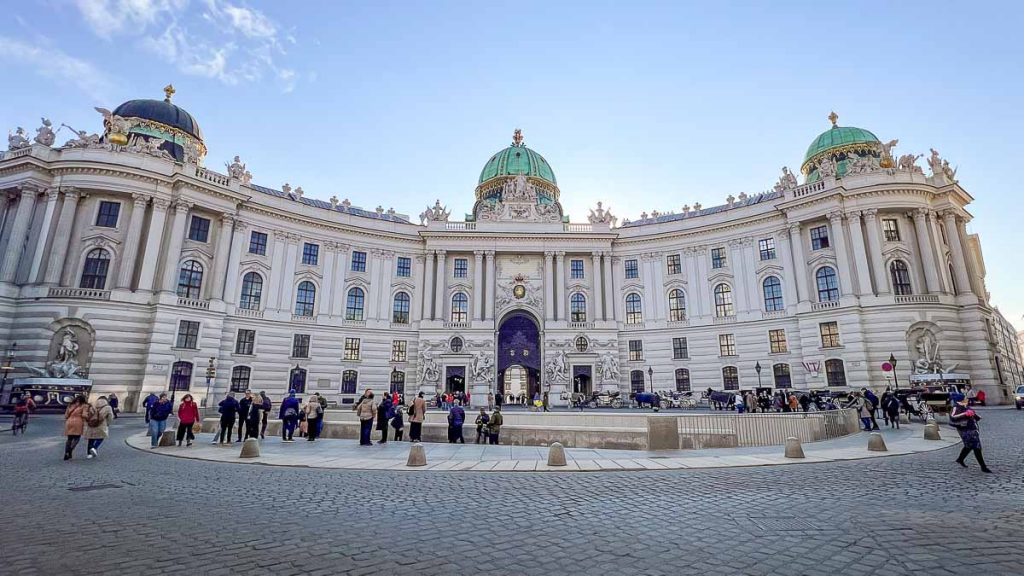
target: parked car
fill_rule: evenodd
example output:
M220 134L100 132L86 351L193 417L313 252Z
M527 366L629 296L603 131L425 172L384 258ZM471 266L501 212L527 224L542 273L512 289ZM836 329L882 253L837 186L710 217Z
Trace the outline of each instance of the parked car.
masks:
M1024 386L1018 386L1015 392L1014 398L1016 409L1021 410L1024 406Z

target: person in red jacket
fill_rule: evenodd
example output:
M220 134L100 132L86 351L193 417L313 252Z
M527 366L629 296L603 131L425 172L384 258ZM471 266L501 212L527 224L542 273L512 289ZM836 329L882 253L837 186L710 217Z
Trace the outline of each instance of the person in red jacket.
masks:
M183 398L179 406L178 413L178 418L179 422L176 436L178 445L181 446L183 439L187 442L186 446L191 446L195 437L193 431L193 425L200 421L200 417L198 405L194 402L193 398L190 394L186 394Z

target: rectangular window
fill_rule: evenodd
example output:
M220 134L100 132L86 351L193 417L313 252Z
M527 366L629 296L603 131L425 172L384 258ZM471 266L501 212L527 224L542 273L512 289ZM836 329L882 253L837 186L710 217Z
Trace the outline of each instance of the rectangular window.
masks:
M177 337L176 348L198 349L198 336L200 324L198 321L192 321L184 320L180 322Z
M683 337L672 338L673 350L673 359L679 360L684 359L688 359L688 350L687 339Z
M318 265L319 245L311 243L304 243L302 258L302 264L307 265L314 266Z
M344 347L344 353L343 360L353 361L360 360L360 338L345 338Z
M827 226L821 226L810 229L810 234L812 246L812 250L817 250L827 248L830 246Z
M639 277L638 270L638 261L635 259L629 259L624 261L625 271L625 279L635 279Z
M353 251L352 256L351 267L351 271L356 272L366 272L366 253L359 251Z
M392 362L407 362L407 341L403 340L394 340L392 344L391 359Z
M468 278L468 259L462 258L456 258L454 261L454 278Z
M310 346L310 335L306 334L294 334L293 339L292 358L309 358Z
M629 361L643 361L643 345L641 340L628 340L629 357Z
M199 216L193 215L191 218L188 239L193 241L205 243L208 242L210 224L210 220Z
M727 264L726 249L721 247L711 249L712 268L718 269L719 268L724 268Z
M252 355L254 352L254 347L256 332L255 330L243 329L239 329L237 333L235 350L235 354L246 355Z
M344 394L355 394L357 389L358 377L357 371L353 370L347 370L343 372L342 378L341 393Z
M407 257L397 257L397 269L396 273L398 277L411 277L411 258Z
M735 338L733 334L723 334L719 336L720 356L736 356L736 351Z
M95 226L115 228L118 222L120 206L120 202L102 201L101 200Z
M837 322L827 322L819 324L822 346L824 348L840 347L839 332Z
M235 366L232 371L230 384L232 393L233 392L241 393L249 389L250 378L251 374L251 369L246 366Z
M759 248L760 260L764 261L767 260L771 260L776 258L775 238L767 238L759 240Z
M679 254L672 254L667 257L667 273L670 275L681 274L681 259Z
M769 330L770 353L774 353L776 354L788 352L788 346L784 329Z
M250 236L249 253L259 255L266 255L268 236L266 233L255 231L253 231Z
M570 261L570 279L584 279L584 260L574 259Z
M897 219L882 219L884 238L886 242L896 242L900 241L900 235L898 223Z

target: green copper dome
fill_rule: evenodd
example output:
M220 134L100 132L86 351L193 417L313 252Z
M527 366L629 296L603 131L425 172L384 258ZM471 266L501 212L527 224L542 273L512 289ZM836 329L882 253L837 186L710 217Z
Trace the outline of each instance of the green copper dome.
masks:
M826 151L851 145L862 144L879 143L879 139L870 131L854 127L844 127L834 126L817 137L808 148L803 162L806 163L819 154Z
M478 184L482 184L487 181L496 177L524 175L544 180L553 185L558 185L550 164L539 154L525 146L522 141L521 131L517 131L512 145L494 154L487 162L481 172Z

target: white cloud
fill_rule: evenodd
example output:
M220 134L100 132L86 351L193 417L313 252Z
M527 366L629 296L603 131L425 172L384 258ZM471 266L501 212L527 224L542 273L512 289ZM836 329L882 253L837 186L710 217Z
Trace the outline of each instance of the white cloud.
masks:
M108 39L132 29L144 29L162 19L184 10L187 5L187 0L74 0L86 22L98 36Z
M62 85L74 85L98 102L106 102L113 85L110 79L90 62L71 56L56 48L26 43L18 40L0 36L0 59L25 65L40 75L56 81Z

